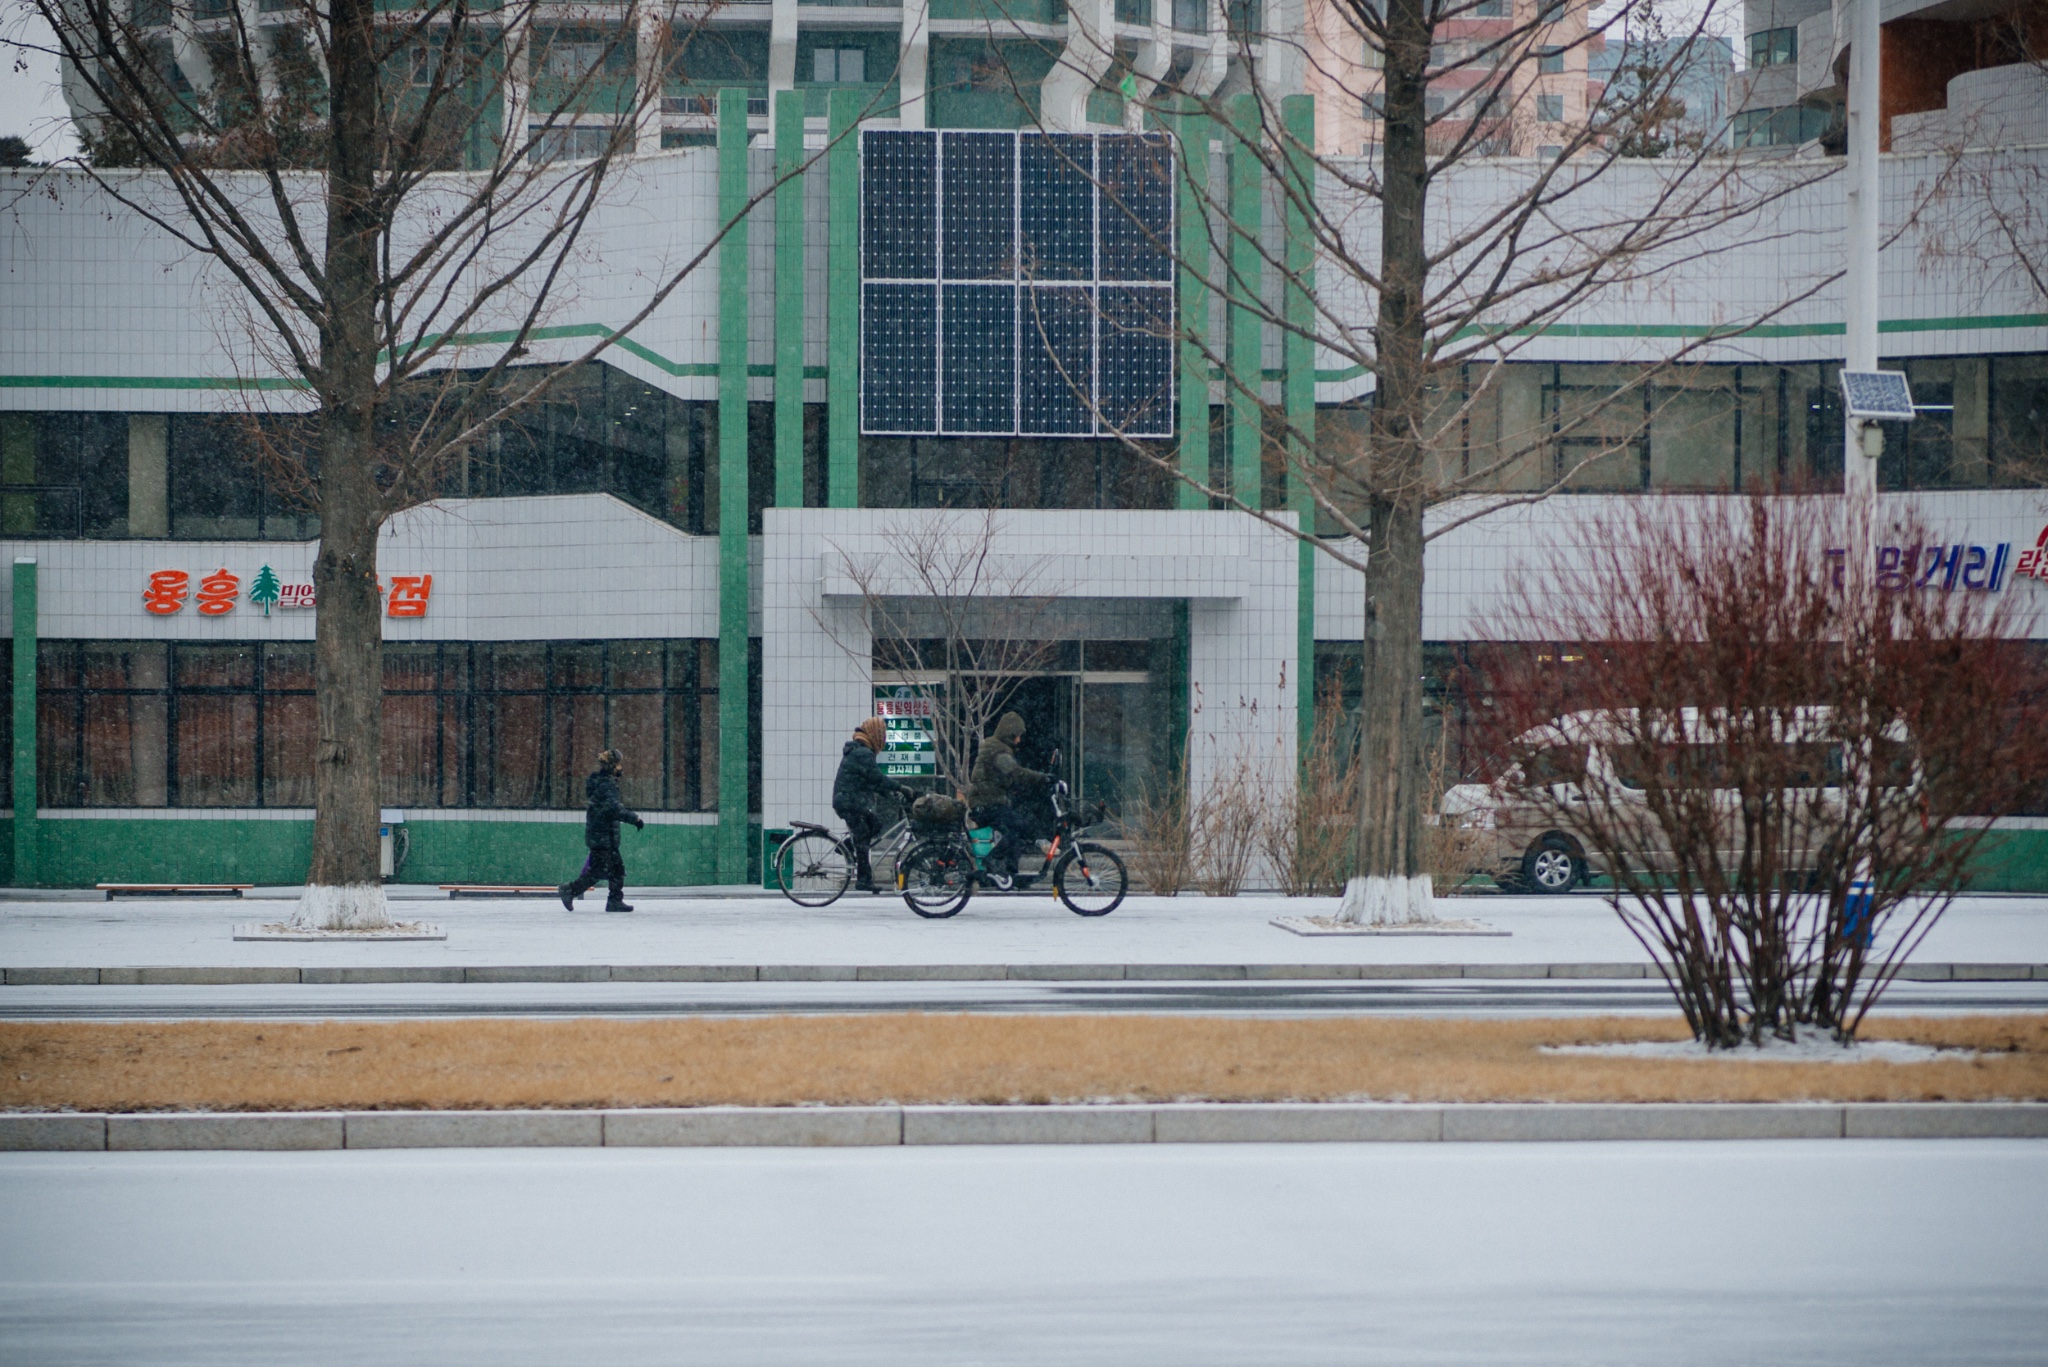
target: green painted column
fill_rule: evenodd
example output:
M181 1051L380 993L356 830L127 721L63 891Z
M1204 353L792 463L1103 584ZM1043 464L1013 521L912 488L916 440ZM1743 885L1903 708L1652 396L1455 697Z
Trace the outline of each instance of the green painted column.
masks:
M776 222L774 395L775 411L775 507L799 508L803 507L803 386L805 299L804 260L804 185L802 176L805 92L793 89L777 92L775 108Z
M720 884L745 883L748 863L748 392L748 318L749 240L744 211L748 195L747 91L728 87L718 94L718 160L720 222L731 225L719 249L719 643L719 815L716 868Z
M1210 362L1205 353L1209 315L1209 298L1205 281L1210 269L1210 240L1206 205L1209 176L1210 121L1200 113L1186 113L1177 118L1183 169L1178 235L1181 263L1178 274L1180 322L1179 469L1184 476L1207 484L1210 478ZM1177 505L1184 510L1207 509L1209 500L1200 490L1182 482Z
M18 886L34 886L37 880L37 720L38 566L34 559L22 558L14 562L12 591L13 649L13 883Z
M855 508L859 498L859 429L860 185L857 123L864 96L860 90L844 89L831 91L828 104L830 147L827 169L829 197L828 238L827 421L828 507Z
M1303 200L1311 199L1314 186L1315 108L1313 96L1299 95L1282 99L1282 123L1286 135L1289 172L1285 215L1287 281L1283 315L1288 325L1284 335L1284 410L1290 445L1301 458L1315 442L1316 395L1313 294L1313 244ZM1315 578L1317 550L1306 542L1298 542L1298 757L1306 759L1314 723ZM1306 484L1290 461L1288 504L1306 529L1314 526L1314 507Z
M1260 111L1257 97L1247 94L1232 98L1229 111L1234 130L1229 161L1231 283L1229 316L1230 412L1229 444L1232 470L1232 493L1249 506L1261 507L1261 395L1263 376L1263 323L1254 306L1264 277L1259 244L1263 218Z

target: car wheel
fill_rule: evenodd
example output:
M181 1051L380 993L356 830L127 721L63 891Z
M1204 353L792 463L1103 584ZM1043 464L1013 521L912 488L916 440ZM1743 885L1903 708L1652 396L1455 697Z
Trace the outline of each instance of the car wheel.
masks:
M1535 843L1523 857L1520 882L1530 891L1543 894L1555 894L1567 892L1584 878L1580 862L1567 842L1556 836L1547 836Z

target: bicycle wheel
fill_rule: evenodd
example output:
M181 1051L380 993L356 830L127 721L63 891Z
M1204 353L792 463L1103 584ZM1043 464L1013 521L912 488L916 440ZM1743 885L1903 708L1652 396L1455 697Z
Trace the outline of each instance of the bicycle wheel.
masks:
M776 853L776 876L783 893L799 905L816 908L829 905L843 894L854 878L855 868L851 852L846 844L823 831L802 831L784 841Z
M1114 910L1124 898L1127 887L1127 874L1122 860L1115 852L1099 844L1085 843L1071 847L1055 865L1052 881L1056 894L1069 910L1080 916L1103 916Z
M971 852L960 842L940 840L925 842L912 847L898 864L898 885L908 906L921 917L934 919L954 916L968 903L974 888Z

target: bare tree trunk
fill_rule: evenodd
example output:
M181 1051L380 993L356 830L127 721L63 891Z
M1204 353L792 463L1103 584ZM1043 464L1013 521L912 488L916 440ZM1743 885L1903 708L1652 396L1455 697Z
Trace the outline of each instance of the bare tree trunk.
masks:
M374 205L377 101L373 0L336 0L332 7L332 109L324 302L327 310L320 336L323 402L318 479L321 545L313 571L317 605L315 674L319 737L314 766L316 812L309 886L300 916L334 930L387 925L377 837L381 743L381 621L377 577L377 542L384 502L376 481L377 393L376 316L378 216Z
M1382 287L1374 332L1379 363L1371 426L1373 472L1363 631L1363 692L1357 863L1340 907L1339 919L1382 924L1433 920L1431 884L1423 862L1422 815L1425 782L1421 728L1421 657L1423 558L1423 424L1428 395L1427 372L1425 211L1428 177L1424 94L1432 35L1424 0L1389 0L1385 74L1385 139L1382 155Z

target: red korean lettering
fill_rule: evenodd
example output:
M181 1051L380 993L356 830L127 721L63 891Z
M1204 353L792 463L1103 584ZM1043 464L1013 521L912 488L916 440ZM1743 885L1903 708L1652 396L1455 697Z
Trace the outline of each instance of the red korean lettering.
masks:
M233 610L240 586L239 578L222 568L202 579L197 596L198 609L201 614L211 616L223 615Z
M168 615L180 612L188 595L189 576L184 571L159 571L151 574L143 596L146 610L154 615Z
M432 584L432 575L392 575L387 600L387 615L394 618L422 617L426 615Z

